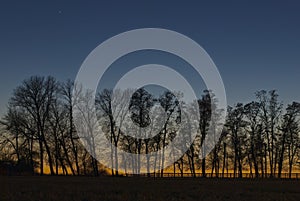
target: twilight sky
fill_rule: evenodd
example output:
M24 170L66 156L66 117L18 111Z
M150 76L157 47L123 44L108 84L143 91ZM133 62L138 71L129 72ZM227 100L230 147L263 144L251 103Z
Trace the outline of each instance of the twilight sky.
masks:
M254 99L254 91L262 89L277 89L283 102L300 101L300 95L299 91L300 81L300 3L296 1L240 1L211 1L204 3L197 1L82 1L31 1L1 1L0 6L0 66L1 70L0 79L0 115L5 112L7 102L13 91L24 79L34 75L51 75L62 81L69 79L74 79L83 61L90 52L103 41L115 35L132 29L154 27L174 30L187 36L199 43L208 53L214 61L220 72L226 89L228 102L231 105L239 101L244 102ZM119 65L116 69L123 68ZM162 60L168 60L168 56ZM142 55L138 58L146 57Z

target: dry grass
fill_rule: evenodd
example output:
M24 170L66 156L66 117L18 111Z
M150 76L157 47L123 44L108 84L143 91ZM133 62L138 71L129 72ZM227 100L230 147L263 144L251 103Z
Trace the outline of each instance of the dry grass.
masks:
M152 200L159 201L179 201L202 200L209 201L228 200L232 201L235 200L244 201L251 200L260 201L291 200L300 201L300 180L244 180L222 179L180 178L162 178L158 179L150 178L119 178L101 177L97 178L93 177L33 177L28 176L26 177L0 177L0 201L72 201L148 201Z

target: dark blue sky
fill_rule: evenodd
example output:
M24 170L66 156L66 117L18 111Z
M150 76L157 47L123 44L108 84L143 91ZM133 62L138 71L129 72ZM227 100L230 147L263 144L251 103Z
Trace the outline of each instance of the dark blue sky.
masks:
M1 70L0 79L0 113L4 112L8 100L14 88L20 84L22 80L32 75L52 75L59 80L74 79L85 57L97 46L105 40L119 33L137 28L156 27L170 29L186 35L200 44L212 58L217 66L223 79L227 93L228 103L245 102L253 99L255 91L261 89L278 89L281 98L285 103L293 101L300 101L299 85L300 78L300 2L294 1L207 1L203 3L196 1L133 1L50 1L1 1L0 6L0 66Z

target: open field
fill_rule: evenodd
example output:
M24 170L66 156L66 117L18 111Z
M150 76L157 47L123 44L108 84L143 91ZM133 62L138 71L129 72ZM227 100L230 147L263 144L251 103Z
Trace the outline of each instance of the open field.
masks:
M67 201L90 201L94 200L105 201L147 201L151 200L160 201L178 201L201 200L211 201L220 200L236 200L245 201L250 200L261 201L289 200L300 201L300 180L264 180L234 179L212 179L190 178L122 178L100 177L51 177L45 176L43 177L17 176L11 177L0 177L0 201L48 201L52 200Z

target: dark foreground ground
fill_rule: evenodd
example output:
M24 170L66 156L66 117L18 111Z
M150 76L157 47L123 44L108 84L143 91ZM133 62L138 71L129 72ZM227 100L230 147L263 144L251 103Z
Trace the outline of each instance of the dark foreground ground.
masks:
M244 179L240 180L228 179L212 179L190 178L137 178L83 177L44 177L16 176L14 177L0 177L0 201L48 201L52 200L63 201L146 201L152 200L155 201L178 201L201 200L209 201L226 200L235 201L233 200L244 201L250 200L261 201L268 201L283 200L300 201L300 180L250 180Z

